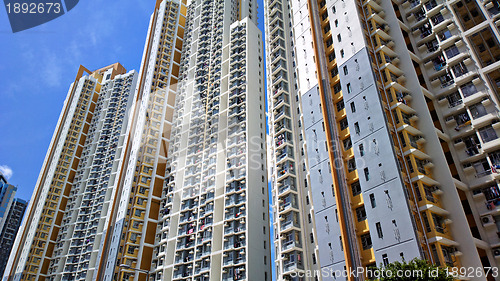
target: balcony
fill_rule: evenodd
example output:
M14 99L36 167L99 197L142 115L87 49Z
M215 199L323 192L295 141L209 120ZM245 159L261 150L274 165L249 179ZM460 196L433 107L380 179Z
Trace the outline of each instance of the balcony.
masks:
M430 11L431 10L435 7L437 6L437 2L434 0L430 0L432 1L428 1L427 4L426 2L424 6L426 10L426 11Z
M278 188L278 194L279 196L288 194L288 193L292 192L296 193L297 191L297 189L295 185L290 184L286 184Z
M296 196L292 194L286 197L282 198L279 199L280 202L279 207L279 214L283 214L286 213L291 210L298 211L298 206L296 198Z
M302 248L300 241L296 241L294 238L285 241L282 241L282 245L281 248L282 254L293 250L297 250L300 248Z
M285 254L283 264L283 273L285 274L295 270L302 270L304 269L303 262L302 253L298 251L295 251L289 254Z
M275 137L275 148L278 149L282 148L285 144L293 145L292 136L293 135L289 132L285 132Z
M276 155L276 163L278 164L283 161L286 160L294 160L294 156L292 147L290 146L285 146L282 148L277 150Z
M455 82L453 77L448 71L447 73L431 81L432 86L436 87L439 86L443 89L453 85Z
M283 163L278 165L277 168L278 179L288 174L295 175L295 166L293 161L287 160L287 161Z
M301 229L300 228L300 223L299 225L298 221L292 220L285 220L285 221L281 223L281 231L286 231L295 228L297 230Z

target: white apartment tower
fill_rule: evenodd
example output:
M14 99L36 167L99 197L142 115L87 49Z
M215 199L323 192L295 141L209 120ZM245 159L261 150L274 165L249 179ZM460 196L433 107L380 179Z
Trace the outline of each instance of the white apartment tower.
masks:
M136 71L114 76L111 80L113 68L103 72L103 78L101 92L97 100L93 119L90 123L88 135L84 145L79 166L76 171L75 178L62 221L62 227L59 232L48 273L48 280L88 280L95 277L96 271L99 266L104 235L109 223L110 206L117 193L117 176L125 158L126 133L130 130L129 115L134 99L135 88L138 76Z
M29 205L27 214L19 231L2 280L92 280L96 267L100 264L99 255L103 232L109 222L109 207L116 192L116 176L124 160L124 141L130 126L128 115L132 107L138 74L134 71L127 72L120 64L115 64L92 72L80 66L75 82L71 85L33 195Z
M497 1L392 1L296 0L288 2L265 1L270 134L274 156L269 159L273 192L277 268L278 280L309 280L291 273L287 264L293 265L294 273L319 268L331 271L420 258L442 266L475 268L497 266L500 255L497 207L500 203L498 190L499 100L499 9ZM286 224L292 217L298 235L290 241ZM317 280L362 280L364 276L348 278L318 275ZM296 188L286 183L289 178L298 179ZM297 262L297 252L301 254L301 263ZM481 275L470 280L485 280ZM487 280L496 280L490 275Z
M106 242L103 246L103 253L105 262L101 263L100 276L104 280L144 280L149 273L155 255L154 250L157 240L157 234L159 230L160 204L165 179L166 159L171 140L171 133L173 124L175 100L180 73L180 61L186 22L186 1L174 0L158 0L150 20L150 24L145 44L137 89L137 97L133 115L134 123L129 133L129 145L127 149L127 165L123 167L120 182L121 196L114 200L112 225L109 230Z
M269 206L268 199L265 133L265 100L263 84L263 47L261 33L257 27L257 3L253 1L198 1L192 1L188 7L186 31L181 68L181 78L177 95L172 137L167 164L166 182L162 196L159 229L153 264L154 280L271 280L271 264L268 211Z
M300 92L296 84L297 57L302 56L306 58L313 55L309 51L297 53L295 49L294 38L288 35L293 34L307 42L311 42L309 30L305 27L303 22L296 24L302 28L297 31L294 27L294 20L289 1L275 0L269 1L264 1L265 12L267 86L269 121L269 173L272 189L273 221L275 253L275 268L278 280L294 280L296 274L304 274L306 270L319 270L318 256L315 232L313 226L314 216L311 203L312 197L311 186L308 182L305 160L303 122L300 117ZM305 11L300 11L300 15L306 17ZM329 180L325 173L324 179ZM305 68L308 73L311 68Z

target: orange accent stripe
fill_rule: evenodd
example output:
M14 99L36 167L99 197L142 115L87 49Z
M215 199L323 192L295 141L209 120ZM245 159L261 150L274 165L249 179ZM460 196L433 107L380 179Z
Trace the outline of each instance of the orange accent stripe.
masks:
M339 186L338 178L339 176L335 167L335 159L333 150L334 144L331 138L330 121L327 114L326 99L325 93L321 79L321 75L322 71L319 63L319 59L316 60L316 65L319 93L320 91L322 113L325 124L325 128L330 164L332 168L332 177L334 182L335 198L339 215L339 225L342 237L342 242L344 249L344 254L347 270L353 268L351 252L347 231L347 222L344 221L345 213L346 212L342 207L343 205L340 199L341 192ZM318 43L316 39L317 32L313 23L314 15L311 8L313 4L311 0L308 0L309 10L309 16L311 20L311 26L314 51L316 58L320 57L318 47ZM349 281L354 281L354 277L349 275L348 278Z

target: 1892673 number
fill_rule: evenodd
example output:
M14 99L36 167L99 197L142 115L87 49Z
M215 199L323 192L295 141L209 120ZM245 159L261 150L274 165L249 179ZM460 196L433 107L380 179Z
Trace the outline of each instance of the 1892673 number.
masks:
M459 268L455 267L451 268L448 272L449 275L456 278L461 277L471 278L476 277L485 277L491 274L495 278L499 276L499 268L497 267L486 267L482 268L480 267L476 268L472 267L463 267Z
M14 4L8 3L6 5L8 13L21 14L34 14L53 13L57 14L63 12L62 8L60 3L53 3L48 2L44 3L12 3Z

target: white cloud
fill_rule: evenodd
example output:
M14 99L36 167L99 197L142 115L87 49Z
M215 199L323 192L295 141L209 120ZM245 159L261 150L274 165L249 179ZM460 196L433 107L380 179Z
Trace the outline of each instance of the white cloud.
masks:
M5 165L0 165L0 171L6 178L8 180L12 177L13 173L12 169L9 166Z
M61 78L63 74L63 68L61 65L61 60L52 52L48 52L48 55L46 56L46 60L43 67L41 71L42 75L42 79L44 79L48 86L52 87L56 87L60 86L62 82Z

